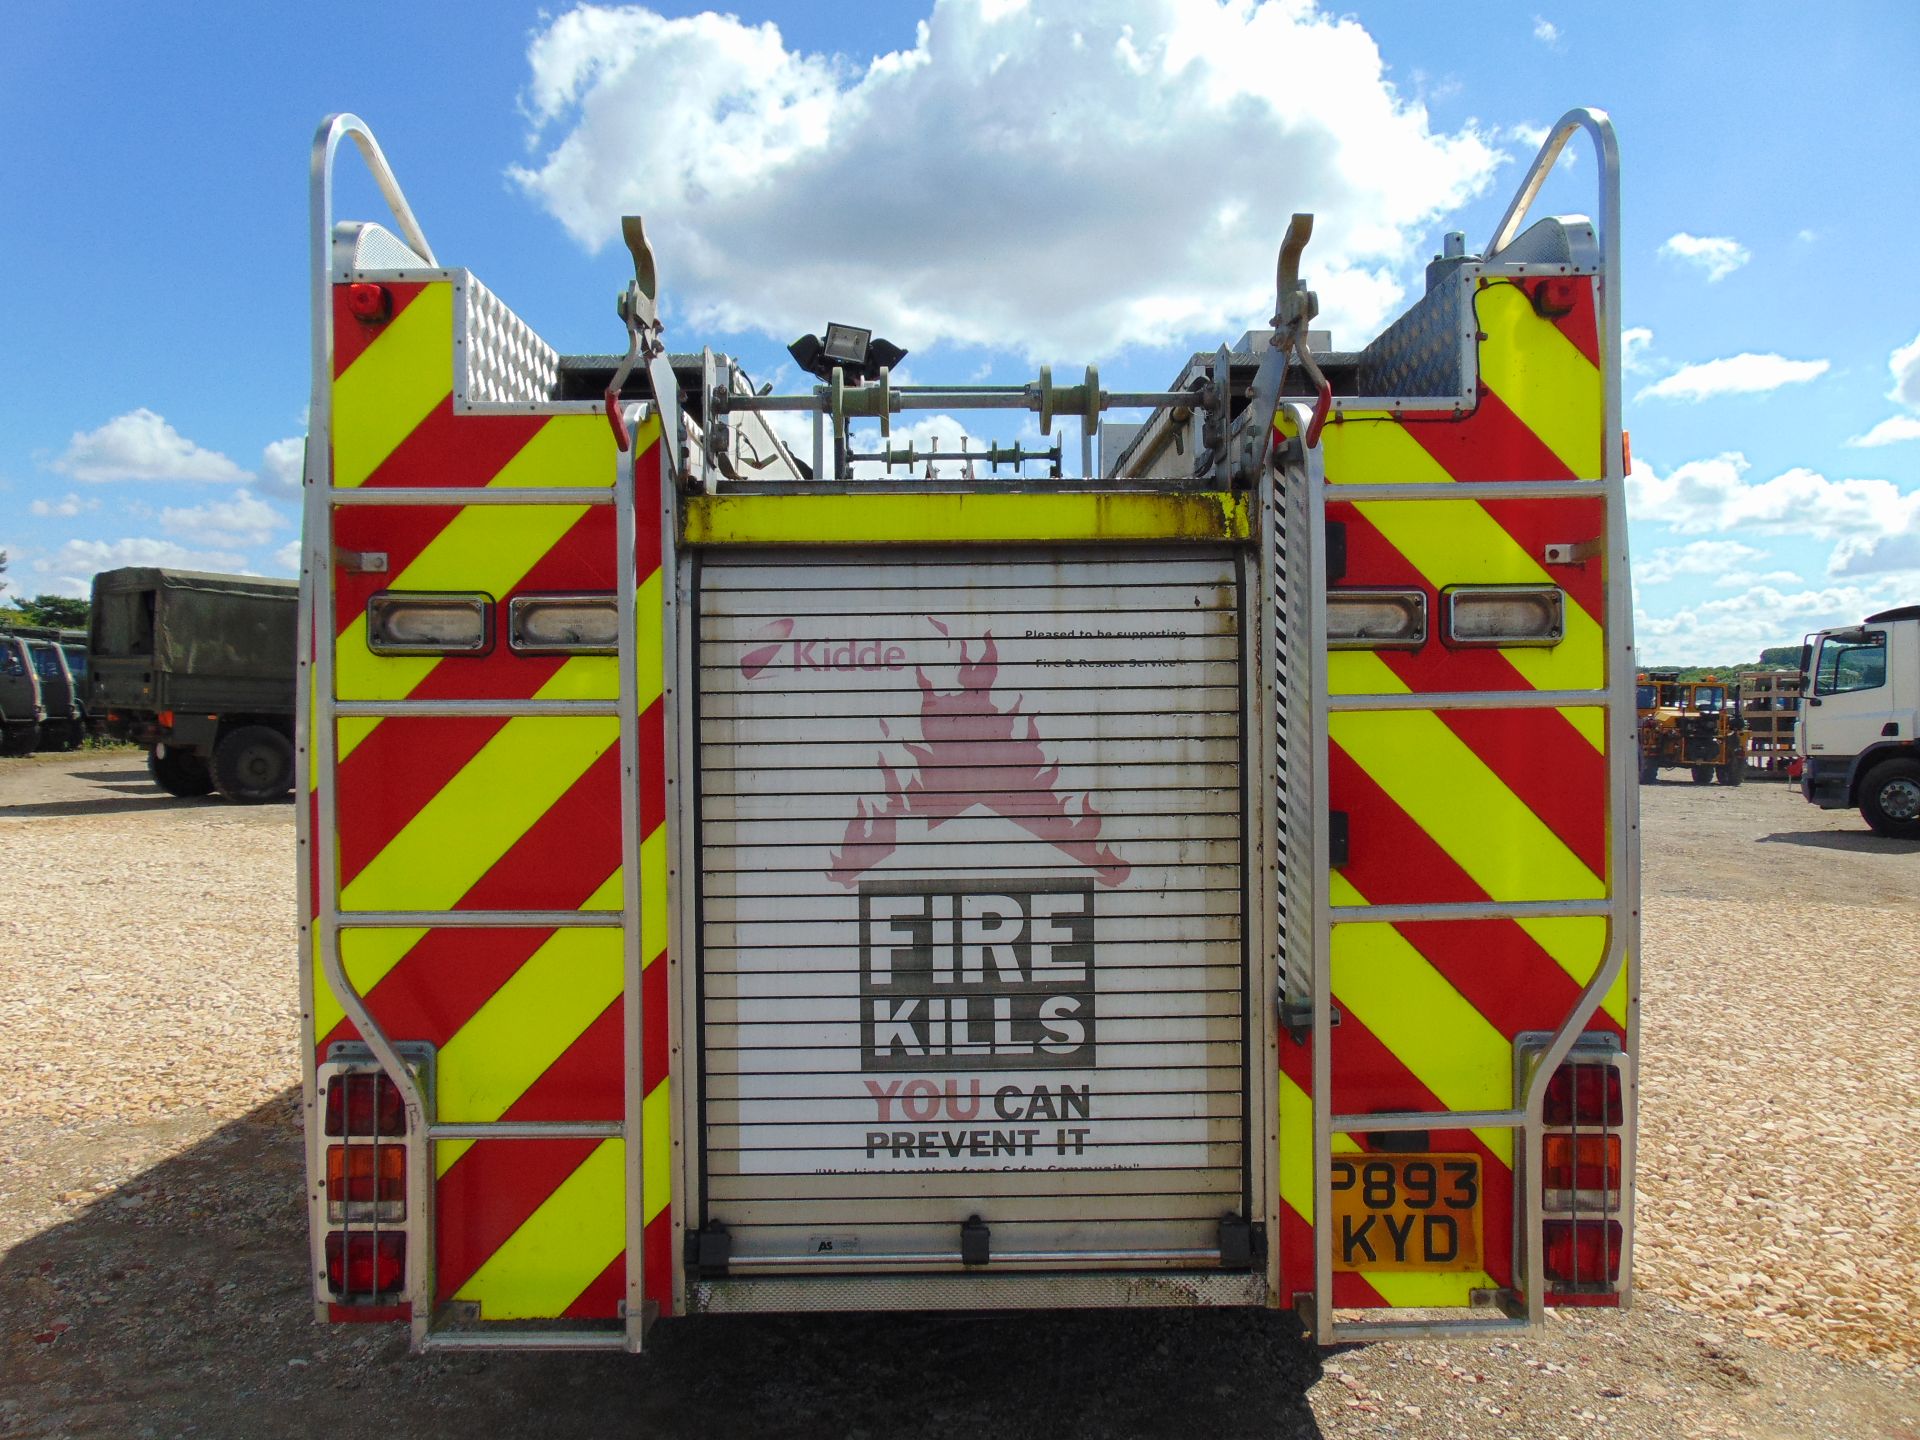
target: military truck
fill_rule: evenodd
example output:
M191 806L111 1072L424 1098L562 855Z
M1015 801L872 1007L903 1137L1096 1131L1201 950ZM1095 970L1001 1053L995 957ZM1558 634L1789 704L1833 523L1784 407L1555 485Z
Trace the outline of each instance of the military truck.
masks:
M287 794L293 783L293 728L298 584L292 581L134 566L98 574L94 579L89 650L89 702L105 733L147 747L149 773L163 791L182 797L217 792L235 803L262 803Z
M37 748L46 712L38 673L25 638L9 632L0 632L0 755L29 755Z
M25 641L29 660L39 681L43 714L35 748L62 751L76 749L83 743L89 727L85 693L85 632L40 626L10 626L10 633Z

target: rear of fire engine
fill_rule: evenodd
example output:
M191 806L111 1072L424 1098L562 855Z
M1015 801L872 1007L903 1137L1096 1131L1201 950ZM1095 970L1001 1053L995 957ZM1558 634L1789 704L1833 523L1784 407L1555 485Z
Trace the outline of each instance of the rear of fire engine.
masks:
M415 1347L640 1348L654 1319L687 1313L1146 1305L1286 1307L1321 1341L1538 1326L1546 1306L1627 1302L1635 1121L1637 797L1620 419L1617 158L1606 116L1582 109L1557 124L1483 254L1452 236L1407 312L1360 350L1330 349L1302 274L1310 217L1284 237L1272 327L1189 363L1166 391L1105 391L1096 372L1011 386L903 386L849 364L801 395L760 394L727 356L668 350L643 226L630 220L625 356L559 356L472 275L437 260L367 127L345 114L323 124L313 152L313 388L303 569L302 904L312 1278L322 1318L408 1320ZM996 408L1079 432L1084 472L853 479L847 458L904 412ZM1584 131L1595 147L1600 219L1527 217L1562 146ZM351 140L392 208L393 227L333 220L333 162ZM778 439L779 411L813 425L812 457Z

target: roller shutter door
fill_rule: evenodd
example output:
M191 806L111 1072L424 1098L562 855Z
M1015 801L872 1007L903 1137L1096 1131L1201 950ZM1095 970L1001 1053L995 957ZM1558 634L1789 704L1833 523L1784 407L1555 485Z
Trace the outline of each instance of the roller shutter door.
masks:
M1246 1178L1241 606L1236 556L1187 550L1165 553L1011 551L973 561L960 552L729 554L704 560L698 573L699 1018L703 1219L727 1225L735 1264L860 1270L957 1264L960 1225L976 1214L990 1227L995 1266L1180 1264L1214 1248L1222 1215L1244 1211Z

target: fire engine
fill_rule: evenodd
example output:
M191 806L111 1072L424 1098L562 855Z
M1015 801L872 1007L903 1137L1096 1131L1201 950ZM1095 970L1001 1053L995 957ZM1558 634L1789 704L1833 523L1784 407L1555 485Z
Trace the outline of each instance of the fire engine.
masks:
M437 258L366 124L330 116L312 148L312 391L301 598L302 966L313 1300L323 1320L405 1320L415 1347L642 1348L654 1320L691 1314L1157 1305L1285 1308L1320 1342L1537 1328L1549 1306L1624 1306L1630 1298L1637 1042L1637 758L1620 414L1619 165L1607 116L1575 109L1557 123L1482 252L1450 234L1406 312L1358 349L1333 349L1303 274L1312 217L1297 215L1278 248L1272 324L1187 363L1164 391L1108 390L1096 372L992 386L897 383L877 339L838 325L817 342L821 383L784 396L758 390L729 356L669 345L645 225L626 221L625 355L559 355L472 274ZM855 475L904 414L1000 409L1080 442L1080 475L1061 475L1061 449L978 452L963 473ZM1599 217L1528 218L1565 144L1592 141ZM335 221L334 162L349 141L373 172L391 223Z

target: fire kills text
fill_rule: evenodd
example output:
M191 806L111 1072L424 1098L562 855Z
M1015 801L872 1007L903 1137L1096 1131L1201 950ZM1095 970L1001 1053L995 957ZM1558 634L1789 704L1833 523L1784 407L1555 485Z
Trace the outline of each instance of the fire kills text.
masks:
M1093 880L1006 881L871 880L860 885L862 1069L868 1071L1014 1070L1092 1067L1095 1053L1094 928Z

